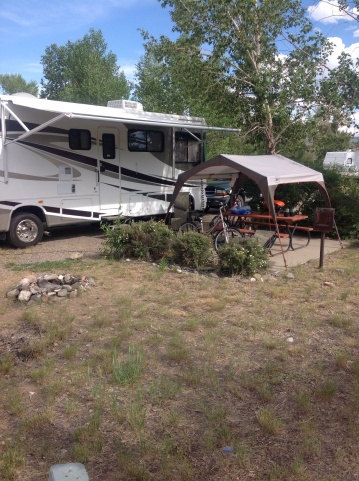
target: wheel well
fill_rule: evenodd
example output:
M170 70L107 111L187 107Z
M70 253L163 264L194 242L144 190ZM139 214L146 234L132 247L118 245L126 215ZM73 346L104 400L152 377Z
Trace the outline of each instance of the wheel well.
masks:
M46 222L46 218L44 213L42 209L38 207L34 206L22 206L12 212L12 218L18 214L23 213L30 213L36 215L42 222Z

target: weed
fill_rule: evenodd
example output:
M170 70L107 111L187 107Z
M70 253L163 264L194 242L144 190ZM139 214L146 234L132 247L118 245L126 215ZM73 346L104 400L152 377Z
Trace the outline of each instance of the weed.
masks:
M94 318L93 325L98 328L100 328L108 326L112 324L112 322L110 318L103 314L99 313L94 316Z
M65 347L63 353L63 357L68 360L75 358L78 350L77 346L71 345L69 345Z
M320 441L318 437L317 426L312 420L308 420L303 423L300 428L300 432L301 436L300 438L302 443L301 448L302 457L317 456L320 454L321 449L321 445Z
M40 320L38 312L34 309L30 308L28 308L23 311L22 316L23 320L30 326L36 330L40 331L41 327L41 320Z
M53 368L53 363L46 363L46 364L38 369L37 369L30 373L30 377L34 382L43 383L43 382L48 375L52 372Z
M146 410L143 405L141 399L137 399L130 407L128 411L128 420L133 430L137 436L141 450L144 451L146 448L146 441L144 433L144 430L146 422Z
M51 422L53 414L52 410L48 407L40 412L36 412L32 414L27 416L21 420L21 424L23 428L26 432L34 434L35 431L39 432L46 428Z
M272 408L265 408L257 412L256 417L259 424L264 430L271 434L276 435L280 434L283 429L283 422L278 416Z
M90 458L90 453L89 449L86 445L78 444L80 443L75 443L71 451L73 458L77 460L78 462L85 463L89 462Z
M24 409L23 403L23 399L20 393L17 388L18 387L12 387L14 388L10 388L7 397L6 407L10 413L19 416L23 413Z
M329 323L335 327L343 329L347 329L348 328L352 325L352 322L350 318L344 317L341 315L336 315L327 320Z
M13 368L14 366L14 356L10 353L6 353L1 357L0 358L0 374L5 375L9 374Z
M187 331L193 332L197 330L199 326L199 323L198 319L194 318L189 318L191 319L187 319L182 325L182 330Z
M158 404L165 400L172 399L179 393L181 389L181 385L175 382L171 379L167 377L161 377L158 381L154 382L150 387L150 393L152 400Z
M113 352L112 359L113 373L116 380L121 384L132 384L136 382L139 378L142 365L142 356L140 352L131 344L128 349L128 359L124 361L119 360L118 356L116 351Z
M335 395L337 390L335 382L331 380L328 380L323 383L318 387L316 391L316 395L319 399L329 401L333 399Z
M306 392L300 391L302 392L298 392L295 396L295 400L301 412L306 413L308 413L311 409L312 405L310 396Z
M18 479L17 474L18 468L25 464L25 457L23 452L20 448L18 444L7 444L0 454L0 473L6 481L14 480Z
M87 457L88 460L91 454L97 455L101 453L103 444L100 429L102 418L102 410L97 406L95 409L93 414L88 423L81 426L76 429L74 434L77 444L75 445L80 454L82 453L83 459Z
M170 341L167 351L167 356L169 360L179 363L184 361L188 358L189 354L189 353L182 338L178 336L174 336Z

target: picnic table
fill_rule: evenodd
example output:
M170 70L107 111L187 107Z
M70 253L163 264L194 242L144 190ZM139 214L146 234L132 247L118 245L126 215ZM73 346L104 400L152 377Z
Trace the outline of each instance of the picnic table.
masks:
M308 216L299 214L288 216L281 214L276 215L275 219L268 213L263 213L256 211L246 214L234 214L229 211L223 213L224 218L228 224L237 228L244 235L251 236L255 235L257 229L262 229L269 230L270 234L268 239L264 242L264 247L271 249L278 238L281 239L287 238L289 241L284 250L288 251L289 249L294 250L308 246L310 242L313 228L304 226L297 225L308 218ZM306 243L298 245L294 244L294 234L297 232L304 232L306 235Z

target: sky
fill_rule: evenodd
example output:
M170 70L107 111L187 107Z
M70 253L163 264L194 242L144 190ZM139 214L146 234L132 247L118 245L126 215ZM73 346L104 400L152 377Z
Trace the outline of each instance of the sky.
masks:
M0 0L0 74L21 74L27 82L34 80L39 83L42 77L41 57L47 47L53 44L64 45L69 41L73 42L84 37L90 29L101 30L108 47L116 56L121 70L123 70L128 80L133 80L136 65L144 53L143 42L140 30L146 30L157 39L161 34L174 38L169 10L162 8L158 0L14 0ZM303 0L302 4L315 27L331 40L335 47L327 65L331 68L337 66L337 59L341 52L346 51L355 59L359 58L359 22L353 18L358 12L351 10L352 16L345 15L339 10L337 0Z
M145 30L157 38L161 35L173 36L169 10L162 8L158 0L63 0L59 1L49 0L0 0L0 73L21 74L27 82L33 80L39 82L42 76L41 56L45 53L45 49L52 44L64 45L69 41L73 42L84 37L90 29L101 30L109 50L116 54L118 63L128 79L132 81L136 63L144 53L142 36L139 29ZM339 11L336 0L317 1L313 0L303 0L303 4L315 27L332 40L335 46L334 51L329 61L329 67L335 67L338 55L343 51L350 53L354 58L359 58L359 22Z

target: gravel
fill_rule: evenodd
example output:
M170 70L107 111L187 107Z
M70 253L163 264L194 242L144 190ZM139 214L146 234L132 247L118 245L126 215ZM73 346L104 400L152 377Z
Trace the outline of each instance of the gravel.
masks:
M0 277L9 271L4 266L10 263L18 265L23 264L30 264L49 261L59 261L71 258L99 258L101 255L101 249L105 240L104 236L98 225L87 225L68 228L61 228L54 229L50 232L45 234L41 242L35 246L24 249L18 249L12 248L6 241L0 241Z

